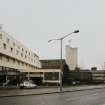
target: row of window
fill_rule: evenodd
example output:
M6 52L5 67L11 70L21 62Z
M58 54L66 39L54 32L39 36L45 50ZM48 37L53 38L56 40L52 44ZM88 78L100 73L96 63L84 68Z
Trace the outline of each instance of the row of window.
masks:
M31 59L31 62L35 63L35 60L34 60L26 55L23 54L23 52L21 53L20 54L22 58L24 57L27 61L27 58L30 62ZM4 50L8 49L7 48L7 46L4 42L3 45ZM19 50L16 50L16 54L18 57L19 54ZM11 46L10 49L11 53L13 53L13 49L14 50Z
M9 58L11 57L6 57L6 62L10 63L8 62L10 62L14 64L17 64L22 66L29 67L35 69L39 69L37 67L29 65L29 64L19 61L15 59ZM2 60L2 55L0 55L0 60Z
M23 48L22 48L20 46L17 46L17 49L18 47L17 53L18 55L18 51L19 49L20 51L20 48L21 48L21 50L23 51L21 52L24 52L30 56L32 54L29 52ZM6 43L9 44L10 42L10 40L7 36L6 41ZM0 39L2 39L2 33L0 33ZM13 44L14 48L16 45L14 41ZM36 54L34 52L33 57L36 57ZM5 50L6 48L6 44L4 44ZM12 47L11 49L13 49Z

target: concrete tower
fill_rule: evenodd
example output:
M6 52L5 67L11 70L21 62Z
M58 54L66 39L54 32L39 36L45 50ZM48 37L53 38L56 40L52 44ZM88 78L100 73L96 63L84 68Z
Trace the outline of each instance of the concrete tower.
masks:
M66 45L66 62L68 65L70 70L75 70L75 68L78 64L78 49L77 48L73 48L69 45Z

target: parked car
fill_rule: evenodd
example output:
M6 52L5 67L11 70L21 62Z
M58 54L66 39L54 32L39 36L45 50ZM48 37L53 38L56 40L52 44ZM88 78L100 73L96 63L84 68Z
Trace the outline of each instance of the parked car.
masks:
M36 88L37 86L34 82L30 81L22 81L24 82L20 83L20 88Z
M75 81L77 80L73 81L72 80L72 85L79 85L80 83L80 81Z

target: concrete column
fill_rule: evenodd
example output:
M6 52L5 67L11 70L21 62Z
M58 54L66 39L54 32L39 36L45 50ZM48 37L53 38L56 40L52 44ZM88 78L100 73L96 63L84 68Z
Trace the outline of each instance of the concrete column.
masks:
M59 84L61 81L61 70L59 73Z
M43 83L45 79L45 73L43 71Z
M30 72L28 72L28 82L30 79Z

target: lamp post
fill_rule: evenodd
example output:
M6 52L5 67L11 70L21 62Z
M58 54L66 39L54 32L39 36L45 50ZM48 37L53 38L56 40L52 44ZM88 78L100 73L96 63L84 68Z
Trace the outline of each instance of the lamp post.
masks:
M60 63L61 61L60 68L61 69L60 76L60 92L62 92L62 45L63 39L64 39L74 33L79 33L79 30L76 30L72 32L71 33L66 35L62 37L61 38L48 40L48 43L54 40L60 40L61 46L61 50Z

